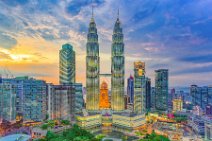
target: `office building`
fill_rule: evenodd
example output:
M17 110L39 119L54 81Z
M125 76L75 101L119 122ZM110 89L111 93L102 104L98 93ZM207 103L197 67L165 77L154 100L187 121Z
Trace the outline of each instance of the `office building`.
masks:
M100 86L99 88L100 83L99 78L100 64L99 51L98 37L96 25L93 15L90 21L87 37L86 52L86 91L87 89L86 95L86 109L90 111L95 111L99 110L99 92Z
M121 23L118 16L113 30L112 41L112 49L111 75L111 92L112 90L111 99L111 106L112 110L117 111L121 111L125 109L124 106L124 92L125 84L124 86L125 80L125 65L124 48L123 35L122 30Z
M16 101L17 87L15 85L8 83L0 83L0 122L4 120L11 122L14 122L16 118Z
M173 104L173 112L178 112L183 110L183 102L181 98L177 99L178 98L172 100Z
M138 62L134 62L134 112L139 113L144 113L146 110L146 87L145 70L145 63L140 61L136 61Z
M128 103L134 103L134 79L132 75L130 75L130 76L127 80L127 89Z
M78 83L73 83L75 84L65 85L56 85L48 84L48 114L50 119L65 119L69 120L74 117L75 114L81 112L83 105L82 86L82 84Z
M23 76L25 77L19 77L8 79L3 79L3 83L9 83L16 86L17 87L16 102L16 113L22 115L24 121L32 120L35 121L41 121L46 119L47 109L47 86L45 81L41 80L34 79L27 76Z
M151 79L147 77L146 78L146 110L149 111L150 111L151 105Z
M156 110L164 111L168 110L168 70L166 69L158 69L160 70L155 70L155 97L156 101L155 102Z
M75 77L76 73L75 56L75 51L73 50L73 46L69 44L66 44L62 45L62 48L59 53L59 78L60 84L68 84L75 83L76 75Z
M154 109L155 109L155 87L152 87L151 90L151 108Z

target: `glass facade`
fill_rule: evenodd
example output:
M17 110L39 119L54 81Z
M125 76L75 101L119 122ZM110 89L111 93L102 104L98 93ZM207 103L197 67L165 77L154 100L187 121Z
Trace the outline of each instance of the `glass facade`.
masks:
M121 25L119 18L117 18L114 28L112 38L112 50L111 75L112 75L111 80L111 92L112 90L111 99L111 106L112 110L116 111L120 111L124 110L124 90L125 72L125 63L124 50L123 35Z
M128 82L127 85L127 95L129 99L128 98L128 103L134 103L134 78L131 76L130 76L127 81Z
M45 81L33 79L34 78L30 78L27 76L23 77L17 77L13 79L3 79L3 82L8 83L9 83L16 86L17 87L16 96L17 94L16 101L16 109L17 113L22 115L24 121L32 120L35 121L41 121L45 119L46 118L47 110L47 86L45 82Z
M157 110L165 111L168 110L168 70L166 69L158 69L160 70L155 70L155 104L157 105L155 105Z
M96 25L93 17L92 16L89 26L87 38L86 53L87 54L86 59L86 91L87 89L86 96L86 109L90 111L94 111L99 110L99 88L100 82L99 75L100 65L99 60L100 62L99 54L99 50L98 37Z
M15 121L16 117L16 95L17 87L14 85L7 83L0 83L0 121L3 120L11 121Z
M69 44L64 44L61 49L59 54L60 58L59 65L59 78L60 84L68 84L75 83L75 75L76 73L75 66L76 68L75 63L75 51L73 51L73 47Z
M136 61L138 62L134 62L134 112L139 113L144 113L146 110L146 87L145 70L145 63L140 61Z

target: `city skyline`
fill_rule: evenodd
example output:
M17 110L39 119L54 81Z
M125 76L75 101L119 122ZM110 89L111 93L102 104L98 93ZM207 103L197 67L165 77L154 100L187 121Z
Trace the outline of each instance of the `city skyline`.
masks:
M208 6L212 3L209 1L199 1L187 2L177 1L173 2L165 1L161 2L157 0L155 2L141 1L126 4L127 0L123 2L119 1L109 1L93 0L95 6L94 15L99 35L100 61L100 73L109 73L111 63L110 59L111 51L112 37L114 22L117 17L118 6L120 10L120 17L125 36L125 55L126 59L125 80L133 73L133 62L140 60L145 62L147 75L154 81L154 70L164 68L169 70L170 74L169 76L170 86L181 86L185 85L190 86L191 84L206 85L211 83L209 75L212 75L211 52L211 30L208 28L211 21L210 13L212 12ZM69 2L49 1L38 3L33 3L28 0L19 0L8 3L5 0L0 2L1 11L0 12L0 18L3 22L0 23L0 54L1 58L0 63L0 73L5 74L4 69L9 69L14 76L27 75L58 84L59 64L59 60L58 53L61 48L62 44L69 43L72 45L76 53L76 82L82 82L85 87L86 45L86 38L88 26L91 16L91 1L73 1ZM32 7L38 6L37 10ZM136 9L137 5L142 8ZM10 16L7 11L11 11ZM109 21L107 17L112 18ZM174 12L177 8L178 12ZM62 14L58 14L59 10Z

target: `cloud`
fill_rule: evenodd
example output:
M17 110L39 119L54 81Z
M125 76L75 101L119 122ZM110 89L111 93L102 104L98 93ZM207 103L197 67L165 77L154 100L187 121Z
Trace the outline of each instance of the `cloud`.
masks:
M67 9L66 9L69 14L73 16L74 16L78 15L82 8L89 5L93 4L97 6L98 6L104 3L104 0L92 0L94 1L90 0L72 0L67 7Z
M10 36L5 33L0 32L0 46L5 48L9 49L13 47L17 44L17 40L14 38Z

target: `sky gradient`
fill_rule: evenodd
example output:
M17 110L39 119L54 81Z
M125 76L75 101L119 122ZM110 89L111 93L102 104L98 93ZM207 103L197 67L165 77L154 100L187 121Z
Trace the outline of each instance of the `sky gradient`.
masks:
M154 70L162 68L169 68L170 82L170 86L188 86L192 84L205 85L212 85L212 13L212 0L114 0L93 0L94 10L94 15L98 30L100 49L100 67L101 73L110 73L112 36L113 28L117 15L118 7L120 11L120 19L122 23L123 31L124 35L126 63L126 78L133 73L133 62L138 60L145 61L146 65L146 73L152 80L154 86ZM68 43L72 44L76 53L76 81L85 84L85 67L86 45L86 37L89 23L91 16L91 10L92 0L11 0L0 0L0 73L4 76L10 72L15 76L28 75L39 79L43 79L49 82L58 83L59 51L61 48L62 44Z

